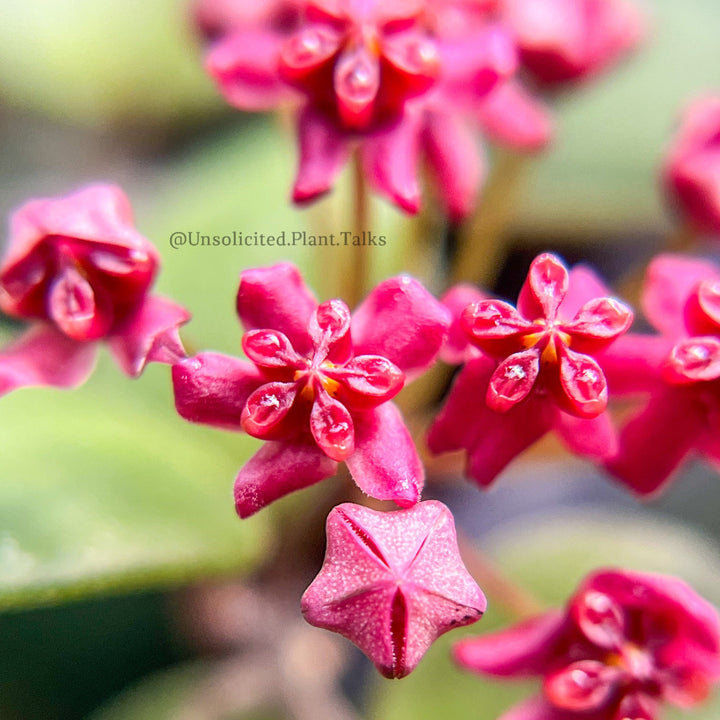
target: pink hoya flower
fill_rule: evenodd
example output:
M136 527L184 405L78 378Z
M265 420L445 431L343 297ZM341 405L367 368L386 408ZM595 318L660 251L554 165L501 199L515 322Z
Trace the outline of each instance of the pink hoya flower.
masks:
M517 309L500 300L480 300L463 309L460 322L472 349L464 351L469 359L457 378L446 404L431 427L428 440L430 449L436 453L465 448L468 453L467 473L482 486L489 485L508 462L547 432L555 429L573 452L598 460L614 453L615 434L606 410L608 390L603 370L593 357L626 331L632 322L632 313L622 302L605 296L608 292L589 270L576 268L569 272L555 255L542 254L533 261L519 297ZM454 356L462 352L455 337Z
M720 96L710 96L696 101L689 106L682 117L679 129L668 152L663 171L662 180L668 197L691 226L697 231L720 236Z
M487 5L458 0L443 0L431 3L424 0L308 0L300 4L300 24L279 26L270 12L244 24L231 23L233 29L210 47L206 66L227 100L237 108L252 111L269 110L288 100L300 106L298 129L300 160L292 196L296 202L311 201L329 190L353 150L358 150L366 178L377 191L408 212L417 212L420 202L418 162L424 155L436 178L441 196L452 215L458 217L470 210L483 175L471 124L487 125L494 134L524 147L537 147L547 140L550 125L545 113L512 84L490 102L491 91L514 73L516 66L515 48L506 29L489 21ZM269 9L277 6L277 1L262 4Z
M627 422L620 435L618 452L606 462L606 468L639 495L651 495L662 489L685 459L694 453L702 454L716 464L720 463L720 320L720 271L710 262L673 255L660 255L649 265L643 295L643 306L646 317L661 334L657 336L628 335L606 353L603 364L612 380L625 392L643 392L649 396L645 406Z
M9 245L0 267L0 308L9 315L33 322L28 332L0 352L0 393L31 385L73 387L83 382L92 371L98 342L104 340L123 371L133 377L138 376L149 361L172 363L186 356L178 335L178 327L189 319L188 311L172 302L149 292L159 267L158 254L153 245L135 230L129 201L119 188L108 185L93 185L64 197L31 200L11 216Z
M637 7L628 0L502 0L504 19L514 32L519 48L523 65L540 83L551 86L586 78L599 72L637 46L643 36L644 20Z
M342 634L358 646L372 661L386 678L403 678L411 672L437 637L454 628L470 624L480 619L486 608L486 598L465 568L459 553L452 514L441 502L424 501L409 509L393 512L379 512L357 505L346 503L333 508L327 520L327 552L321 571L302 596L302 612L310 624Z
M202 353L172 367L177 411L188 420L245 432L267 442L238 473L235 485L236 509L245 518L279 497L333 475L343 460L359 487L370 496L408 506L418 502L423 484L423 469L401 415L391 400L401 389L407 377L423 372L434 360L446 336L450 319L446 310L415 280L403 275L380 283L352 315L340 299L318 304L293 265L281 264L242 272L237 299L238 314L246 330L242 346L250 362L214 353Z
M464 667L477 673L500 677L541 676L544 680L541 694L509 710L498 720L658 720L662 703L682 708L693 707L708 695L710 685L720 677L720 627L717 611L682 581L672 577L609 569L595 572L584 580L564 611L552 610L506 630L458 642L454 650L455 658Z
M299 26L302 0L260 0L250 3L240 0L199 0L192 7L194 24L203 36L210 40L219 38L230 33L236 28L240 29L250 26L264 27L270 32L276 33L280 36L287 36Z

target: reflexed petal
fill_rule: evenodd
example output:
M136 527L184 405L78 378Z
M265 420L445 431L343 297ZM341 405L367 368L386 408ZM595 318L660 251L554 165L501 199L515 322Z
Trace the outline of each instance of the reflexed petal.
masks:
M206 69L217 83L226 100L232 105L242 110L251 111L262 111L274 109L290 92L279 75L279 56L282 39L275 33L259 31L237 30L216 43L211 49L206 59Z
M355 436L355 452L345 460L356 484L368 495L379 500L392 500L402 507L414 505L420 498L424 481L424 471L413 442L400 413L393 403L388 402L370 411L356 415Z
M518 309L521 315L530 320L541 318L554 321L559 306L567 294L569 285L569 278L568 271L557 257L545 252L534 259L530 267L527 278L521 290L518 302Z
M334 475L337 469L337 463L330 459L313 443L289 442L267 442L243 467L236 478L234 491L236 511L241 518L245 518L260 510L270 503L292 492L311 485Z
M241 422L243 430L252 436L263 439L282 439L294 433L289 415L297 397L298 391L297 382L272 382L263 385L253 392L248 398L242 413Z
M420 189L417 170L421 127L418 118L407 109L400 120L389 129L370 136L363 140L360 147L365 175L374 190L408 213L416 213L420 206Z
M484 400L490 378L496 366L496 362L485 356L476 356L468 361L456 377L448 398L432 424L427 438L428 446L433 453L438 453L470 448L475 437L482 438L486 431L500 416L486 407Z
M481 152L475 139L458 115L449 113L428 111L422 137L426 157L435 177L435 184L438 192L451 220L460 221L474 209L484 177L484 162L481 158Z
M359 355L379 355L387 358L403 371L409 379L425 370L434 362L446 337L451 320L449 311L434 298L418 281L407 276L399 276L383 281L370 293L353 314L352 330L355 352Z
M139 309L108 337L108 346L125 373L133 377L138 376L149 362L157 362L173 365L187 356L179 336L178 328L190 319L190 315L185 308L163 297L152 295L148 295Z
M315 440L322 451L332 459L338 461L346 460L353 452L355 448L355 434L353 418L343 404L331 397L323 389L317 388L315 398L310 417L310 429Z
M597 660L581 660L545 676L543 687L544 694L553 705L560 708L576 712L582 712L599 709L607 704L616 691L623 678L623 672L618 668L609 666Z
M450 327L448 339L443 348L440 355L443 361L452 365L460 365L473 354L473 350L461 325L461 314L468 305L488 298L480 289L468 284L460 284L450 288L441 299L441 303L450 311L453 319Z
M321 115L308 107L301 114L298 123L299 163L293 189L293 200L297 203L311 201L328 192L348 159L349 149L347 137L329 121Z
M544 673L554 658L559 643L562 639L566 628L565 614L560 610L552 610L545 613L500 631L462 640L454 645L453 652L454 659L463 667L477 673L501 677L520 676L527 676Z
M653 494L660 490L707 430L706 411L692 392L682 388L668 388L654 394L646 408L628 422L622 430L619 441L620 448L617 456L606 463L606 468L632 490L642 496Z
M527 398L532 391L540 371L540 353L534 348L522 352L514 353L500 363L491 377L486 396L486 401L489 408L499 413L506 412Z
M642 299L643 312L653 326L664 334L676 338L687 335L684 318L686 304L691 294L703 280L716 280L719 275L717 268L710 262L665 253L653 259L647 270Z
M713 337L694 337L679 342L674 346L667 359L663 368L663 376L668 382L680 384L712 381L720 377L720 339Z
M240 430L242 413L248 398L265 380L257 368L250 363L236 358L215 353L203 353L177 363L172 368L172 378L177 412L187 420L226 429Z
M596 417L607 408L608 395L607 382L600 366L592 357L563 348L560 354L559 365L559 373L560 383L564 397L560 398L561 403L568 411L581 417L591 418Z
M351 319L350 311L343 301L335 299L321 303L311 317L309 327L309 333L316 347L315 354L315 362L328 358L331 362L341 364L346 362L352 357L353 347L350 333Z
M582 418L562 411L558 411L554 428L560 437L564 445L574 454L586 457L592 460L607 460L616 454L618 450L618 438L610 414L605 412L593 418Z
M243 352L252 362L261 367L274 369L283 368L293 368L298 369L307 367L305 362L295 351L287 337L281 332L269 329L251 330L244 334L242 341Z
M476 109L476 116L485 134L494 141L518 150L534 151L542 149L551 141L553 132L553 121L551 113L545 105L525 91L521 84L510 80L500 84L486 96Z
M393 398L402 388L404 384L404 375L401 370L384 357L367 355L353 358L346 366L323 370L326 376L340 382L340 387L335 393L343 404L354 410L367 410Z
M31 328L13 342L0 351L0 396L18 388L33 386L49 386L61 388L73 388L83 383L91 373L94 366L97 352L97 344L93 342L76 342L53 327L43 324Z
M305 283L298 269L290 263L281 263L270 267L242 271L237 298L237 309L240 319L246 330L261 329L272 329L283 333L289 340L296 351L303 356L309 354L313 346L307 330L310 319L317 306L317 302Z

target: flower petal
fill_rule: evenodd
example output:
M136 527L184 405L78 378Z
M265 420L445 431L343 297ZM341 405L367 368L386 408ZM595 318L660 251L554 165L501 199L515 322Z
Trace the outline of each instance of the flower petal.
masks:
M289 340L283 333L270 329L251 330L244 334L242 340L242 345L245 355L254 363L260 367L273 369L292 368L298 369L307 368L306 362L296 353Z
M629 307L618 300L607 297L601 297L589 301L582 306L571 323L563 324L563 329L572 334L572 346L575 351L582 353L594 353L603 349L628 330L633 322L633 314Z
M226 429L240 430L242 413L248 398L266 379L254 365L236 358L216 353L203 353L177 363L172 368L172 378L177 412L187 420Z
M375 191L382 195L399 207L409 213L416 213L420 206L420 188L417 175L417 167L421 129L419 120L415 113L406 109L399 121L389 128L366 138L362 142L360 148L365 175Z
M374 289L355 311L352 322L352 333L356 355L380 355L390 360L408 376L413 377L425 370L434 362L446 337L451 320L449 311L434 298L418 281L407 276L399 276L383 281Z
M571 413L586 418L593 418L604 412L607 406L608 396L607 382L600 366L592 357L562 347L559 360L559 375L562 394L558 396L562 407Z
M237 309L240 319L246 330L261 329L272 329L283 333L290 341L295 350L302 355L310 354L312 343L307 330L310 319L317 306L317 301L306 285L298 269L290 263L281 263L273 266L242 271L237 298Z
M720 339L713 337L692 337L677 343L670 353L663 367L663 376L668 382L680 384L712 381L720 378Z
M569 271L569 281L567 293L558 312L559 317L566 322L572 320L585 305L596 298L605 298L611 295L611 291L596 272L589 266L582 264L576 264Z
M448 364L455 365L461 364L475 353L474 352L461 325L461 316L464 309L469 305L489 298L478 288L469 284L460 284L454 286L447 291L440 301L450 312L453 319L449 331L448 339L440 353L441 359Z
M372 119L374 106L380 87L380 67L376 57L361 43L357 47L345 49L340 55L334 67L333 84L338 112L344 126L351 129L366 129Z
M226 100L233 106L246 111L264 111L273 109L278 106L283 99L292 93L279 74L279 57L282 41L281 36L275 33L258 30L236 30L212 46L205 63L207 71L214 79Z
M284 442L266 442L263 446L241 469L235 481L234 493L236 511L241 518L246 518L260 510L272 502L292 492L309 486L334 475L337 470L337 464L323 453L314 443Z
M402 507L410 507L419 501L424 481L424 471L413 442L399 411L393 403L389 402L356 416L355 431L355 452L345 461L353 478L362 491L373 498L381 500L392 500Z
M514 706L508 711L501 716L498 720L577 720L577 713L572 713L558 709L552 705L542 696L537 696L529 699ZM583 713L582 720L606 720L606 718L596 713Z
M520 83L510 80L500 84L487 95L476 109L476 116L485 134L495 142L518 150L535 151L542 149L552 140L554 122L550 111L544 104L527 93Z
M642 298L642 306L645 315L653 326L664 334L677 338L687 335L684 318L686 304L690 295L703 280L715 280L720 278L717 268L709 262L671 254L664 254L656 257L650 264L647 269Z
M315 440L322 451L331 458L339 462L348 459L355 449L355 431L353 419L349 412L342 403L331 397L323 388L316 388L315 400L310 416L310 429Z
M186 309L170 300L159 296L149 295L137 311L108 337L108 345L115 358L126 374L136 378L150 361L173 365L187 356L179 336L178 328L190 319L190 314Z
M292 193L293 201L299 203L312 201L329 191L348 159L349 149L347 137L338 128L322 115L308 106L302 112L298 121L299 162Z
M481 186L484 180L485 169L478 144L460 116L452 113L428 110L425 115L425 123L422 136L422 141L427 160L434 176L436 188L450 219L455 222L459 222L472 212L476 204Z
M538 327L522 317L514 307L503 301L492 299L485 299L467 306L460 316L460 325L468 339L487 353L503 358L522 347L521 339L523 335Z
M606 469L636 493L642 496L655 494L668 482L671 476L706 431L706 410L698 401L695 395L684 388L667 388L653 395L645 409L629 421L622 430L619 441L619 453L605 464Z
M499 364L491 377L486 396L486 403L490 409L499 413L506 412L528 398L534 387L540 371L540 354L536 348L531 348L525 351L512 354Z
M500 677L523 676L542 674L546 671L556 652L557 646L562 639L566 628L565 613L557 608L500 631L462 640L454 645L453 658L463 667L474 672Z
M73 388L83 383L92 372L97 352L97 344L93 342L78 342L68 337L51 326L42 324L31 328L17 339L0 351L0 396L18 388L33 386L49 386L61 388Z
M558 308L566 296L569 286L569 277L568 270L556 256L548 253L543 253L535 258L530 267L527 278L521 290L518 301L518 311L529 320L543 318L547 320L555 320Z
M326 358L333 363L341 364L345 363L352 357L353 351L352 342L350 333L351 319L350 311L342 300L335 299L322 302L311 316L309 327L309 332L315 346L314 362L320 362Z
M610 666L596 660L579 660L545 676L543 684L544 694L554 706L573 712L585 712L599 709L606 705L615 692L623 678L623 671L616 667Z
M576 455L586 457L592 460L607 460L616 454L618 450L618 437L609 413L604 412L593 418L582 418L560 411L557 416L554 428L567 448Z
M400 369L384 357L378 356L365 355L355 357L345 366L325 370L324 375L341 383L335 394L342 403L354 410L366 410L372 408L393 398L402 388L404 384L404 375Z

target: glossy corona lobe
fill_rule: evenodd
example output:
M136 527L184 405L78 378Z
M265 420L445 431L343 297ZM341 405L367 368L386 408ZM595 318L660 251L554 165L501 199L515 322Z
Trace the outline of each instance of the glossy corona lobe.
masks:
M302 612L310 624L340 633L356 644L372 661L386 678L403 678L411 672L437 637L450 630L477 621L486 609L485 596L465 568L459 554L452 515L444 505L436 501L425 501L405 511L380 512L352 504L342 504L331 511L327 521L327 550L323 568L302 597Z
M499 719L521 718L525 720L580 720L590 717L594 720L659 720L662 703L684 708L692 707L705 699L712 684L720 678L720 626L717 611L684 583L676 578L611 569L595 572L585 579L563 612L552 611L500 632L462 641L455 646L455 658L462 666L477 673L503 677L538 675L543 677L543 694L514 708Z
M680 125L668 151L663 171L662 180L668 199L694 230L720 237L720 97L708 97L696 101L687 108L680 121Z
M62 353L70 365L77 361L76 372L65 373L64 381L43 362L37 332L23 355L21 343L3 354L5 371L3 381L6 390L25 384L75 385L90 372L93 355L84 346L93 341L106 340L122 369L129 375L138 375L148 361L173 362L185 356L176 329L190 317L184 309L165 299L150 295L150 288L159 267L159 260L156 249L134 229L129 201L118 187L94 185L64 197L33 200L19 208L11 218L11 236L6 255L0 265L0 306L3 311L18 318L44 324L44 350L49 354Z
M235 487L236 510L244 518L283 495L333 475L339 462L345 462L360 488L373 497L407 506L418 502L424 478L421 462L400 413L391 401L405 383L407 375L416 376L432 364L446 338L450 320L447 311L416 281L404 275L379 284L352 316L346 305L338 298L318 304L293 265L283 264L242 272L236 307L244 326L243 349L250 362L205 352L172 368L177 411L188 420L243 431L267 442L239 473Z

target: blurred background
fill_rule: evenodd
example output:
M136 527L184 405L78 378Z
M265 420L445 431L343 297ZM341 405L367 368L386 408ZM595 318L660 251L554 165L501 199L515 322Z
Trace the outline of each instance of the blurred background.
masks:
M0 482L0 716L2 720L312 718L493 718L528 689L494 685L456 672L446 654L453 635L434 646L415 674L401 683L382 681L346 643L302 624L298 600L304 587L283 582L283 544L290 540L278 527L311 508L327 486L309 490L248 521L235 518L231 497L233 477L257 444L242 436L191 426L175 415L167 367L154 366L132 384L103 355L93 379L74 393L29 388L2 398ZM187 247L173 251L168 242L173 231L215 234L312 230L322 222L344 226L349 180L345 176L330 199L303 211L287 202L295 164L294 140L276 118L243 115L226 107L202 70L202 50L190 24L186 2L171 0L0 1L0 209L3 217L29 197L62 194L93 180L121 184L133 202L138 229L155 243L164 259L158 290L190 308L194 317L183 336L191 353L206 348L239 355L240 330L233 308L239 270L286 259L296 262L322 298L332 292L340 261L328 248ZM556 103L557 131L554 148L530 163L507 238L492 274L497 293L513 297L532 257L541 249L592 262L610 279L623 284L660 247L673 227L657 188L656 171L680 107L694 96L720 88L720 6L716 0L647 0L652 25L646 45L624 66ZM641 506L589 467L567 459L550 443L514 464L496 488L485 495L455 479L450 468L432 467L427 494L447 501L464 531L507 572L547 603L561 603L588 570L606 563L676 574L719 603L720 479L707 465L693 465L660 500ZM432 262L413 243L408 219L375 200L373 228L388 237L388 246L372 250L373 272L380 278L405 269L433 282ZM511 619L491 596L485 631ZM704 720L718 717L718 700L692 716ZM319 567L321 555L296 574L310 580ZM19 330L6 318L0 326L3 343ZM272 579L257 569L273 557Z

